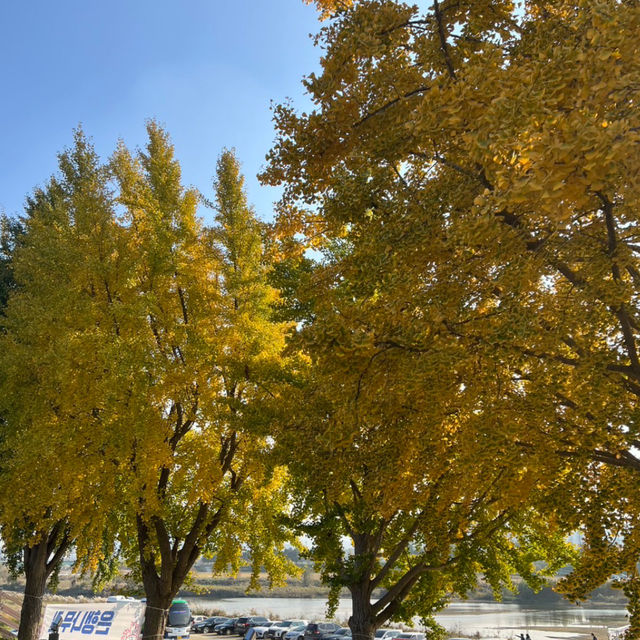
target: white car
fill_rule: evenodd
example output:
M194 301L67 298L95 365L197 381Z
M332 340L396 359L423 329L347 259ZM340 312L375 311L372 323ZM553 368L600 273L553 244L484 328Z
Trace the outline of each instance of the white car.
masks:
M261 639L266 637L267 633L271 628L281 624L281 621L274 621L269 624L265 625L257 626L253 627L255 633L254 638L259 638Z
M425 640L425 634L418 632L401 632L393 635L394 640Z
M387 640L396 636L401 630L397 629L378 629L374 635L375 640Z
M283 640L304 640L304 634L307 624L292 628L282 636Z
M301 626L306 626L309 622L306 620L286 620L270 627L266 634L269 638L279 639L283 638L288 631L292 630L296 627Z

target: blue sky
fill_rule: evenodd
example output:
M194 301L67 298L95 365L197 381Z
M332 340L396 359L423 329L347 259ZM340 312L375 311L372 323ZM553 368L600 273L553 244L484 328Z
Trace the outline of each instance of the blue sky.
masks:
M0 56L2 91L0 102L0 213L20 214L26 195L37 185L44 183L56 168L56 154L72 141L72 129L80 123L92 139L99 154L107 158L121 137L130 148L145 144L145 119L153 117L166 127L174 142L186 185L194 185L208 195L217 157L223 147L235 147L245 173L249 198L262 218L270 219L277 190L261 187L255 177L274 138L269 104L291 97L300 109L310 106L301 86L302 77L317 69L320 53L308 36L319 29L315 10L298 0L84 0L35 0L0 3Z

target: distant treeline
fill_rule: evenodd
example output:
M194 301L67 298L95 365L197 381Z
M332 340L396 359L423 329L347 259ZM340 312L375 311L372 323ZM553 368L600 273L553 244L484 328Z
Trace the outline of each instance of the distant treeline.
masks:
M544 588L538 592L535 592L523 582L518 585L518 590L515 594L507 590L502 591L502 602L534 606L548 606L552 605L560 607L567 606L569 602L550 586ZM603 605L613 605L626 606L627 601L621 590L612 588L612 584L608 583L591 592L590 597L583 602L592 606ZM484 584L468 594L468 600L477 600L489 602L495 601L493 593L488 585Z

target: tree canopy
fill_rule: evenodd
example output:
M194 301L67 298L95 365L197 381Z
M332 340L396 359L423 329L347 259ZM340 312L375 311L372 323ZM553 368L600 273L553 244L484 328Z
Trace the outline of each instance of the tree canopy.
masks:
M336 596L345 585L352 592L352 633L363 640L386 621L420 615L428 622L452 594L464 594L482 574L497 593L516 571L534 586L570 558L576 570L559 585L571 599L578 600L613 574L629 598L633 635L640 635L640 504L635 488L640 470L640 347L638 214L640 117L636 104L640 59L638 2L615 0L432 0L414 5L392 0L311 0L326 21L317 41L323 50L320 72L304 80L314 108L299 114L291 103L274 107L277 139L261 179L284 190L270 237L247 202L238 161L230 150L219 156L212 200L185 186L168 134L150 121L146 147L133 153L124 144L103 164L81 131L59 159L59 173L29 198L22 229L3 226L0 248L0 416L0 516L4 538L42 561L33 597L74 538L84 567L96 571L116 537L149 599L145 635L161 635L166 609L200 553L216 553L216 570L238 567L243 546L252 547L255 585L260 565L282 576L283 515L314 542L310 552ZM563 539L576 528L584 532L584 548L577 559ZM206 227L197 214L200 203L214 208L214 224ZM45 478L23 470L47 469Z
M637 288L636 206L638 191L638 113L634 103L638 74L638 3L534 0L517 10L513 2L432 2L414 5L388 0L371 0L352 3L316 2L332 18L317 39L324 50L321 72L305 80L315 108L299 115L290 104L274 108L279 135L263 179L285 187L277 229L286 246L313 247L327 254L314 282L321 289L307 347L328 372L329 352L347 353L352 375L334 378L331 397L344 409L329 419L355 443L373 414L390 431L394 418L404 419L396 445L410 441L410 415L421 425L420 443L436 424L444 441L448 400L464 425L476 424L467 445L477 452L478 463L507 464L503 491L517 490L519 474L530 474L533 487L539 481L548 521L588 528L587 547L577 573L564 587L578 597L616 572L630 591L635 583L637 510L630 474L637 473ZM348 488L353 467L346 465L336 482ZM484 435L497 448L483 451ZM603 497L615 487L615 501ZM508 466L519 459L520 473ZM609 547L608 562L599 553Z
M60 174L28 199L21 233L10 254L12 284L2 322L0 357L0 412L2 416L0 487L0 517L5 550L12 556L14 569L23 569L27 580L19 633L22 640L36 638L45 583L54 576L74 540L79 565L93 570L103 555L103 534L107 529L108 513L103 506L117 501L110 475L116 467L105 451L104 430L94 428L101 420L100 408L105 394L104 347L99 327L100 309L114 274L115 235L111 220L112 195L106 185L107 174L81 132L77 132L74 147L59 156Z
M149 605L144 634L161 634L167 609L200 554L216 552L216 570L237 569L244 545L251 547L256 568L265 567L276 580L283 580L290 565L280 554L286 537L274 516L285 506L282 484L285 473L270 460L271 410L260 408L277 393L286 324L271 321L271 305L277 295L269 283L261 228L245 199L237 159L228 151L221 156L216 183L216 224L207 229L196 215L200 194L182 186L180 168L167 135L155 122L149 122L147 148L134 154L121 144L108 164L101 164L88 140L79 131L73 148L60 156L60 176L34 195L30 215L25 218L25 234L13 264L18 290L9 300L2 339L2 410L9 426L4 444L8 459L0 479L8 487L24 470L47 466L46 482L33 472L11 492L3 492L2 518L6 529L33 522L37 533L63 520L67 537L96 546L86 556L92 571L102 557L105 532L118 541L127 562L144 585Z

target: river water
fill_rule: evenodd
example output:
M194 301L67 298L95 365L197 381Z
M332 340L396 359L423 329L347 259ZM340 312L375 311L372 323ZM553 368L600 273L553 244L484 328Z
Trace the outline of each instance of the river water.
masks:
M532 640L567 639L588 635L593 631L600 640L607 637L606 627L619 627L626 623L626 611L621 608L587 608L572 606L551 609L526 607L514 604L457 602L451 604L436 617L438 623L454 634L469 635L479 634L481 638L500 638L506 640L520 633L529 632ZM321 598L233 598L213 600L205 597L189 598L190 604L200 609L220 610L232 615L263 614L273 619L300 618L314 620L326 618L326 600ZM339 621L345 621L349 616L351 609L351 599L341 598L335 618Z

